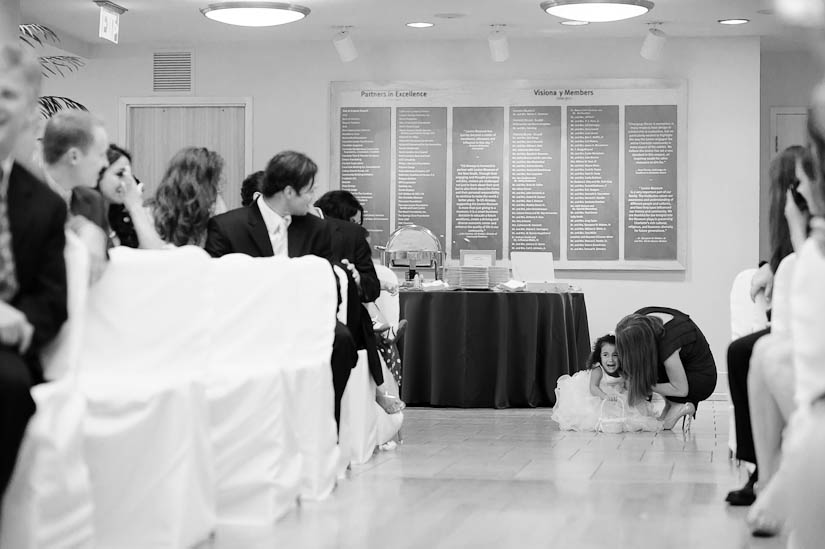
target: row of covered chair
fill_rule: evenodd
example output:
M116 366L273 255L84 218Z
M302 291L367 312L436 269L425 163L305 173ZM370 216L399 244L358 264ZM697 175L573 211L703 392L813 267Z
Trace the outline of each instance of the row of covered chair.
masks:
M316 501L329 495L349 463L361 463L400 426L401 417L388 417L376 403L364 355L353 372L344 396L339 443L334 417L330 357L337 309L338 291L330 263L318 258L252 258L237 254L214 260L196 246L154 251L115 248L103 279L88 288L88 258L81 243L68 234L69 320L44 358L48 382L32 389L38 408L28 428L15 473L4 500L0 530L0 548L83 547L134 548L192 546L211 536L219 524L248 525L270 524L290 511L299 499Z

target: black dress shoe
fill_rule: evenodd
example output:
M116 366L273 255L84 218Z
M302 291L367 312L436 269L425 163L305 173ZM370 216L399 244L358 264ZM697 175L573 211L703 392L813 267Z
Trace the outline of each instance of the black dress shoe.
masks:
M727 494L726 500L730 505L737 506L749 506L754 503L756 496L754 489L754 486L758 478L757 470L754 470L747 482L741 489L732 491Z

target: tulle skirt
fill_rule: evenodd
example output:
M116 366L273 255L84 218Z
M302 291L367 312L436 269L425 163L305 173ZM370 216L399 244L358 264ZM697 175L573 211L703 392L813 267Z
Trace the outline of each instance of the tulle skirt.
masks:
M644 402L631 407L628 403L626 391L611 384L603 383L599 386L606 394L615 394L618 398L617 402L605 401L589 393L591 370L577 372L574 376L564 375L557 380L556 401L551 417L558 423L561 430L617 432L655 431L661 430L662 422L657 419L651 402Z

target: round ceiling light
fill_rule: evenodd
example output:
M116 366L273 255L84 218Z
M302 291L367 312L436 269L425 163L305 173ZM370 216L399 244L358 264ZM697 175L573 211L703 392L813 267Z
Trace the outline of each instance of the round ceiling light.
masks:
M586 21L570 20L566 20L560 22L561 25L570 26L582 26L587 25L590 23Z
M406 26L412 28L429 28L434 26L434 23L420 21L422 22L410 22L406 23Z
M549 14L565 19L595 23L617 21L644 15L654 7L654 2L647 0L551 0L540 3L540 7Z
M221 2L212 4L205 8L201 8L201 13L210 19L227 24L251 27L260 27L281 25L297 21L307 16L310 12L309 8L293 4L273 2Z
M718 23L724 25L740 25L749 23L749 19L739 18L735 18L733 19L724 19L718 20Z

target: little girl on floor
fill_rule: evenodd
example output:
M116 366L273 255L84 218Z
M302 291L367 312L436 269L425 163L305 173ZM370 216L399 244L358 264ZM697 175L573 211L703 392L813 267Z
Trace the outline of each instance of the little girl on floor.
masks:
M656 431L661 429L661 422L657 420L651 404L647 402L634 406L628 406L625 379L618 360L615 336L609 334L601 337L596 341L588 363L591 368L576 373L572 376L564 375L557 380L556 403L551 417L559 424L561 430L594 431L598 428L600 421L623 418L623 431Z

